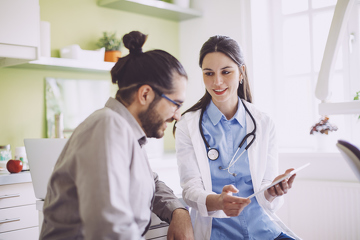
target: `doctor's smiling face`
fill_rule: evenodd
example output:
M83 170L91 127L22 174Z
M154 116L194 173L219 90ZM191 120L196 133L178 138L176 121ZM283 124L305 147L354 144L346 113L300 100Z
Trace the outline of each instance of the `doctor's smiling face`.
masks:
M203 60L202 65L203 78L206 89L211 96L214 103L221 111L223 107L231 106L232 107L237 105L238 99L238 95L237 93L240 81L243 78L238 66L234 61L222 52L212 52L207 54L206 54ZM244 65L241 66L245 69Z
M162 97L161 94L158 90L154 90L154 94L157 95L153 102L149 105L148 109L144 111L139 114L139 118L143 129L147 137L160 138L164 137L164 132L167 127L167 124L175 120L180 120L181 114L179 109L182 104L185 100L187 82L187 78L176 73L175 73L173 77L174 87L174 91L170 94L165 94Z

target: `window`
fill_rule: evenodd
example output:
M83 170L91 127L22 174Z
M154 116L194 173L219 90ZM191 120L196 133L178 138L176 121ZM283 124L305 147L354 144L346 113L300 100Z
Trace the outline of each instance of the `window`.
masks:
M270 41L269 49L265 49L255 39L253 45L253 62L255 103L272 116L276 123L278 140L280 151L315 151L338 152L335 145L338 139L344 139L360 145L360 122L355 115L329 115L330 123L337 126L338 130L327 134L318 134L310 135L311 126L318 122L321 117L318 112L318 106L320 102L315 96L315 89L325 47L335 7L337 0L299 0L295 1L283 0L274 0L269 3L262 1L261 6L252 4L252 39L260 38L264 41ZM351 101L360 87L359 72L360 65L359 58L360 4L353 12L339 52L338 51L335 67L330 82L330 87L332 91L331 102L337 102ZM268 9L268 15L261 14L257 9L260 7ZM271 65L271 70L266 70L266 65ZM349 38L354 38L351 44L349 46ZM261 47L262 51L256 50Z

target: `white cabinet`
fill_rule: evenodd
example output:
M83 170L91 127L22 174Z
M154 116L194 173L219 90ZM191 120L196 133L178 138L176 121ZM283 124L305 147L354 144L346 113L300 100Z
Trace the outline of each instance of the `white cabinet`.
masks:
M14 65L38 59L40 31L40 15L39 0L0 0L0 67Z
M21 183L17 184L1 185L0 188L0 239L3 240L21 239L34 240L38 239L39 235L38 222L38 213L36 209L35 203L36 199L33 190L32 183Z
M39 231L37 227L33 227L35 228L29 228L16 231L14 231L3 233L0 234L0 239L3 240L38 240L39 236Z

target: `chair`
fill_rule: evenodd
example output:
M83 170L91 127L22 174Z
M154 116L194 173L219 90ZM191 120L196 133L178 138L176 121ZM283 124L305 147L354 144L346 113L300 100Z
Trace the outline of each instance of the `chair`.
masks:
M342 140L338 140L338 142L336 145L342 155L348 163L350 167L353 171L360 182L360 151L357 147L346 141Z

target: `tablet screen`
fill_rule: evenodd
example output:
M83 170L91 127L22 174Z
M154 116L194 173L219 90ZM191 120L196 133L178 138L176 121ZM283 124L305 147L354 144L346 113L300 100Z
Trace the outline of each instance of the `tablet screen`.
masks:
M249 198L250 199L263 192L269 188L279 183L287 178L291 177L293 175L299 171L310 165L310 163L308 163L304 165L296 169L295 169L285 176L272 183L271 185L267 186L266 187L251 195L246 198Z

